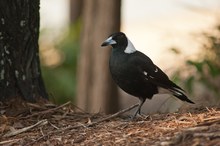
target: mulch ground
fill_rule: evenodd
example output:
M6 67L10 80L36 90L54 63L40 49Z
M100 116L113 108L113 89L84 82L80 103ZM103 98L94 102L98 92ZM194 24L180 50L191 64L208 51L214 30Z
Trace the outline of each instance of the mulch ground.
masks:
M198 108L182 113L156 114L138 117L132 121L129 121L127 116L122 115L126 110L114 115L95 114L91 114L83 112L76 112L76 108L69 102L66 103L59 106L51 104L41 104L43 105L36 104L24 103L23 106L16 109L11 107L10 105L0 104L0 145L70 145L143 145L174 146L178 145L185 146L220 146L220 108Z

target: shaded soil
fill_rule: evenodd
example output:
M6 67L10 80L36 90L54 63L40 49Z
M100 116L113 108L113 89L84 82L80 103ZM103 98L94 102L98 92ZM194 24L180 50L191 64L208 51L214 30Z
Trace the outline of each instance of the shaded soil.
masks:
M121 115L114 117L102 114L90 114L83 112L76 112L78 109L69 102L59 106L51 104L38 104L22 103L22 107L13 107L9 104L0 104L0 145L78 145L147 145L170 146L174 145L187 146L191 145L196 146L220 146L220 108L199 108L186 112L180 113L158 114L154 114L152 115L139 117L132 121L128 121L128 117Z

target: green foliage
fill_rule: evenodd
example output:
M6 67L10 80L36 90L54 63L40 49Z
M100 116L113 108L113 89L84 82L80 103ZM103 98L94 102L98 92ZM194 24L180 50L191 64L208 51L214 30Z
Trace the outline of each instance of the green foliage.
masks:
M44 65L44 61L40 61L43 63L42 66L42 72L47 91L52 99L51 100L57 103L63 103L70 100L74 101L75 96L76 92L76 76L77 62L77 58L79 50L79 41L80 27L80 23L78 23L70 27L69 31L65 33L65 35L62 40L56 43L55 43L54 47L58 52L61 57L61 60L57 65L49 66L45 64Z
M174 77L176 82L183 81L185 88L188 92L192 94L196 91L194 89L196 82L197 84L199 83L206 87L209 91L214 93L215 97L218 98L220 97L220 45L220 26L216 26L216 32L218 32L214 34L210 34L204 33L202 35L203 39L205 40L202 45L203 46L201 49L200 54L197 55L200 57L194 60L188 59L185 63L185 67L181 68L176 71L175 72L173 76ZM171 49L176 55L180 54L177 48L173 49ZM187 77L183 77L182 73L187 72L191 71L191 73L188 73Z

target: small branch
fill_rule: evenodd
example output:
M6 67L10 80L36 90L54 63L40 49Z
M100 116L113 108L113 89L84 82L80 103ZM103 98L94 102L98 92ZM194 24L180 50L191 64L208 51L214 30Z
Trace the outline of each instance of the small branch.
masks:
M114 114L104 118L96 121L94 122L92 122L86 125L87 126L92 126L102 122L116 117L128 111L129 111L134 108L138 106L140 104L138 103L136 104L131 106L118 112Z
M197 127L193 127L185 129L184 131L188 132L192 132L201 131L208 130L210 128L207 126L201 126Z
M220 137L220 132L215 132L213 133L194 133L193 136L196 137L200 137L211 138L215 138Z
M43 120L42 120L33 125L26 127L23 128L18 130L12 131L4 135L3 137L9 137L14 136L29 130L37 126L41 125L41 126L46 124L49 122L45 119Z
M52 112L57 110L58 109L65 107L65 106L70 104L72 102L69 101L57 107L43 111L31 114L31 115L24 117L20 118L22 119L26 119L32 117L37 116L41 114L44 114Z
M12 144L19 141L20 140L22 139L11 139L13 140L0 141L0 145L1 145L10 144L8 143Z
M37 104L32 103L28 103L26 104L30 107L34 107L32 108L43 110L47 110L47 108Z
M112 115L108 116L105 118L103 118L94 122L93 122L86 124L83 125L83 124L78 125L74 126L70 126L60 129L59 129L55 131L50 132L38 138L34 141L28 144L28 145L32 145L37 142L46 137L50 136L50 135L59 133L63 132L67 130L78 129L76 128L86 127L93 126L100 123L105 121L116 117L128 111L129 111L134 108L138 106L140 104L138 103L136 104L131 106L116 113Z
M216 120L211 121L205 120L207 119L204 120L205 122L197 124L197 126L205 126L205 125L209 126L213 124L219 124L220 123L220 119L218 116L216 119ZM218 118L219 118L218 120L217 118ZM211 118L210 117L210 119L211 119ZM213 117L213 119L214 119L214 118Z
M81 108L75 105L73 105L74 107L75 108L79 110L80 112L85 113L89 113L87 112Z

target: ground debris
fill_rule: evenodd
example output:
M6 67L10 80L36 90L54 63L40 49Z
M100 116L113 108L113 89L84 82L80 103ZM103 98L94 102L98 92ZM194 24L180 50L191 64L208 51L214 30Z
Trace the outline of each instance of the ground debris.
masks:
M121 115L125 110L120 113L112 115L105 115L100 113L96 114L91 114L83 112L77 112L76 107L71 104L71 102L68 102L59 106L51 104L40 105L30 104L24 104L27 106L23 110L14 116L6 114L8 106L1 106L1 110L0 119L0 145L144 145L167 146L174 146L178 145L182 146L189 145L220 145L220 108L205 108L190 110L188 112L180 113L155 114L144 117L143 116L131 121L126 117ZM136 105L127 109L135 107Z

